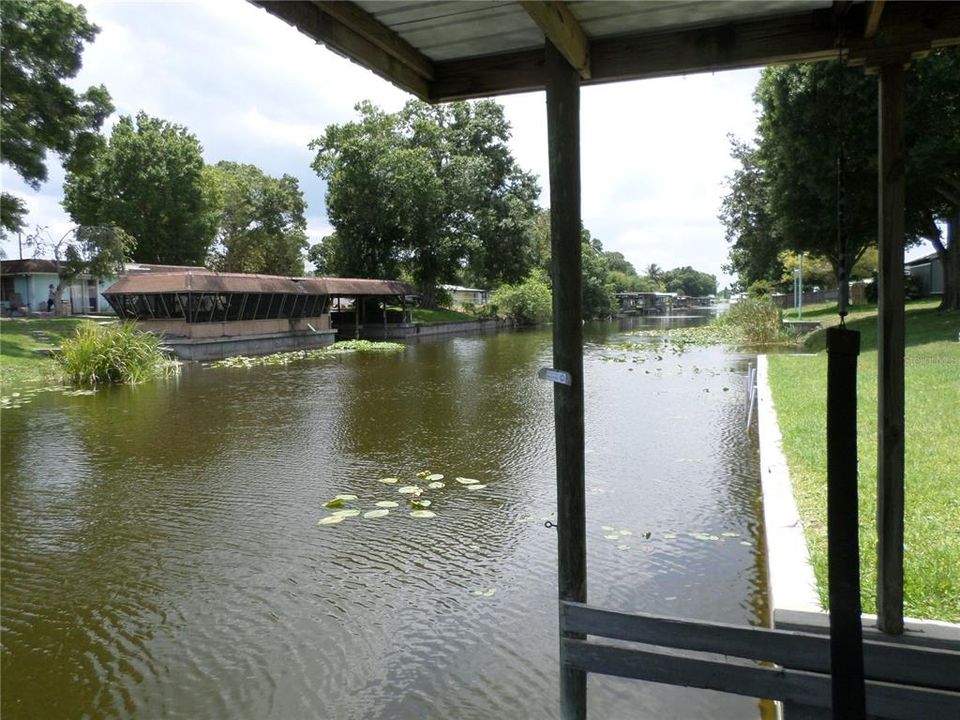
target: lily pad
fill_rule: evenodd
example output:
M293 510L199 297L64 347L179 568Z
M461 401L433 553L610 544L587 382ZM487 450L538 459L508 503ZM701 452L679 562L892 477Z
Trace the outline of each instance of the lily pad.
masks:
M619 535L624 536L631 536L633 535L632 531L628 530L622 530L618 531Z
M471 484L473 485L468 485L467 484L466 489L471 491L475 490L479 490L484 488L488 486L485 484Z
M410 513L410 517L421 518L433 518L437 514L429 510L415 510Z
M479 481L475 479L463 477L455 477L456 481L464 485L470 485L479 484Z
M724 537L735 538L740 537L740 534L736 532L724 532L720 534Z
M614 531L616 529L612 526L608 525L602 525L601 528L602 530L610 532Z
M363 514L363 518L377 518L382 517L388 515L390 511L387 509L379 509L375 510L371 510Z
M429 483L427 487L430 489L441 489L445 487L445 483L436 481L434 482Z
M612 533L604 535L605 539L612 540L618 540L621 536L617 533Z
M619 544L621 545L617 545L617 549L623 551L627 550L631 547L630 546L626 544Z
M435 473L427 475L424 479L432 482L435 481L439 481L444 479L444 475Z
M418 508L425 509L431 505L431 501L426 499L421 500L419 499L411 499L410 502L411 505Z
M351 494L342 494L336 496L336 500L337 499L345 501L356 500L358 496Z
M674 533L664 533L663 536L664 539L676 539L677 535Z
M406 486L399 488L398 492L402 494L414 494L421 490L420 489L419 486L413 485L409 485L411 486Z
M341 510L333 511L332 515L346 518L350 517L354 517L360 515L361 510L355 509L345 509Z
M330 525L339 523L343 521L345 517L341 515L332 515L321 519L318 521L318 525Z
M485 597L492 597L496 592L496 588L490 588L484 592L483 595Z
M387 484L394 484L398 482L398 478L392 477L386 477L388 478L383 478L379 480L379 482Z
M324 503L324 507L329 508L339 508L343 506L343 498L338 497Z
M398 507L399 503L389 500L385 500L383 501L379 501L375 503L377 507L382 508L393 508Z

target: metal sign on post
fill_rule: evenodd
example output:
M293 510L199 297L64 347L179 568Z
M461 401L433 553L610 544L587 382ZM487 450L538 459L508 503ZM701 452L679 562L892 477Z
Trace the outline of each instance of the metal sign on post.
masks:
M569 386L572 384L572 378L570 372L549 368L541 368L538 372L538 378Z

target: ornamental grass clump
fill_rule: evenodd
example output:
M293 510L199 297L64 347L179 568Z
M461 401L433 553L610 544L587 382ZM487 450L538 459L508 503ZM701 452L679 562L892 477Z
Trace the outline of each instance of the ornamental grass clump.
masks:
M149 333L139 331L133 323L98 325L92 322L84 322L78 327L74 337L63 342L61 350L57 358L63 370L66 381L76 385L91 386L102 384L134 384L169 374L178 366L162 352L159 338Z
M737 329L744 343L754 345L781 343L789 339L783 327L782 309L769 298L746 298L734 304L723 314L717 318L716 324L721 327L732 327Z

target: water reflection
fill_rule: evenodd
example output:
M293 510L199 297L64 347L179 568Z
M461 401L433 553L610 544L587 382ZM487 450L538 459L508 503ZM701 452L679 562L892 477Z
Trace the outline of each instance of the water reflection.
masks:
M536 379L536 369L551 362L549 332L536 331L436 340L413 345L401 355L348 356L284 367L187 371L175 382L104 392L92 397L41 396L27 408L5 412L2 425L3 609L2 710L4 717L92 716L404 718L556 717L555 532L542 527L555 508L552 389ZM757 461L744 425L742 382L747 358L710 348L641 363L612 362L604 342L663 320L638 318L585 327L589 583L590 601L607 606L735 622L757 622L766 613L757 541ZM591 711L603 717L742 718L757 714L755 701L605 678L590 678ZM339 493L355 493L363 510L383 499L401 499L395 487L376 482L385 475L405 478L427 469L447 475L447 488L432 492L436 519L411 519L402 505L386 517L317 528L324 501ZM488 488L472 493L451 480L456 474L479 478Z

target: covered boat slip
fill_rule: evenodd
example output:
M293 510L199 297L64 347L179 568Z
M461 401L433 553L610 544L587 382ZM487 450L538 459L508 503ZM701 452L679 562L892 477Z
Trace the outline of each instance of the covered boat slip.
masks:
M437 2L360 0L353 2L251 0L305 34L422 99L434 102L546 89L549 155L554 323L554 393L557 471L558 585L560 628L561 715L569 720L586 718L586 673L594 672L785 701L792 717L895 717L899 718L960 717L960 654L950 649L916 646L903 636L903 552L904 348L903 272L905 67L915 58L937 46L960 43L960 2L833 2L817 0L790 2ZM831 638L812 628L819 618L812 615L805 631L731 627L702 622L646 616L592 607L587 604L584 474L584 399L581 291L579 106L581 85L738 68L784 62L841 60L878 76L880 301L879 305L878 626L884 635L843 649L864 659L862 678L844 674L832 658L836 638L860 634L859 614L836 619ZM830 557L837 557L834 529L831 524ZM841 518L848 528L856 514Z
M339 329L331 321L331 297L349 297L356 308L369 301L383 304L401 302L411 289L402 282L385 280L308 277L301 278L203 271L129 274L102 293L120 318L135 319L145 329L163 336L167 345L183 360L207 360L236 355L256 355L288 350L317 348L334 342Z

